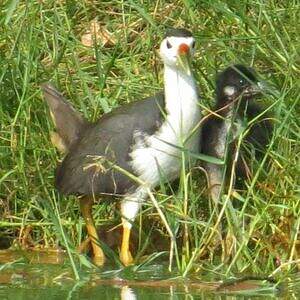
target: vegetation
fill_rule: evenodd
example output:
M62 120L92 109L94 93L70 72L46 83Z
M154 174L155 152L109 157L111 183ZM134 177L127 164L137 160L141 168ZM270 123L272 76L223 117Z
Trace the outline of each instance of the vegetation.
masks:
M38 85L51 80L85 117L92 121L121 104L153 94L162 88L161 63L154 48L158 47L166 26L186 27L194 32L197 42L197 53L194 65L202 96L200 102L203 111L212 106L214 95L214 80L216 72L235 62L253 66L257 71L277 92L277 96L264 96L264 103L272 116L274 127L274 135L262 164L238 195L231 193L223 197L223 209L217 219L209 202L204 172L199 167L186 171L177 185L160 187L153 195L166 219L165 224L150 200L136 222L136 255L140 269L153 259L168 261L170 244L166 223L177 238L172 266L179 275L211 273L221 278L242 273L278 275L286 271L294 271L299 265L300 246L299 242L300 218L299 174L300 138L299 106L300 86L298 1L222 1L218 0L198 1L187 0L177 1L74 1L24 1L10 0L2 5L0 20L0 229L0 244L4 245L7 240L17 246L36 248L66 248L76 275L83 265L91 266L86 256L77 254L76 249L85 238L85 227L79 211L77 199L60 197L53 186L54 169L60 156L51 144L50 137L53 126ZM100 202L93 207L97 225L112 228L120 223L118 203ZM116 248L111 249L107 246L104 250L114 265L120 266ZM216 230L221 219L227 235L222 248ZM119 237L115 230L105 234L110 240L107 245L117 244ZM99 32L95 33L91 24L100 24Z

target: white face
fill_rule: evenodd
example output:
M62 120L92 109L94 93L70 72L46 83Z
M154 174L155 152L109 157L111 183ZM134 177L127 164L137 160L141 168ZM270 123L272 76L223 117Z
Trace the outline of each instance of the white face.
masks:
M228 85L224 87L224 94L229 97L232 97L236 92L236 88L234 86L230 86Z
M164 63L170 66L176 67L178 63L178 59L180 55L185 54L189 56L193 57L195 50L195 39L192 37L166 37L162 42L160 46L160 55Z

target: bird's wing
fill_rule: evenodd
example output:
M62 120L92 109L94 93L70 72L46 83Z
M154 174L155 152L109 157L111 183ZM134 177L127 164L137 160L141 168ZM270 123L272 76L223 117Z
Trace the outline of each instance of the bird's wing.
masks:
M112 169L110 164L112 163L128 172L132 173L130 152L134 142L134 135L137 131L143 134L151 135L157 130L163 119L163 115L162 110L164 106L164 98L161 94L128 104L116 109L100 118L98 122L92 124L82 131L78 142L74 144L60 166L58 167L56 175L56 185L62 194L78 194L85 195L107 193L122 194L135 184L123 174Z
M70 149L71 145L77 140L81 132L89 123L72 107L70 103L67 102L59 91L57 91L55 87L50 84L43 84L41 87L43 92L44 98L48 105L50 110L50 113L56 128L57 134L52 135L53 144L57 144L61 143L66 152ZM53 137L55 135L55 140Z

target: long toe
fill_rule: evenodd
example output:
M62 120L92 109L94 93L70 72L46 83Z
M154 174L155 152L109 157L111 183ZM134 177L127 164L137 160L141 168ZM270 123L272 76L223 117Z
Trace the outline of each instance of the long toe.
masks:
M93 258L93 262L96 266L101 267L104 265L105 261L105 256L103 255L98 256L100 255L94 255Z
M89 237L87 238L82 242L81 243L78 247L77 250L80 254L86 253L90 251L92 246L91 243L91 241Z
M120 259L124 266L128 266L133 264L133 259L131 254L130 251L121 251L120 254Z
M102 267L104 265L105 261L105 256L103 251L99 244L95 243L92 242L93 252L93 260L94 264L100 267Z

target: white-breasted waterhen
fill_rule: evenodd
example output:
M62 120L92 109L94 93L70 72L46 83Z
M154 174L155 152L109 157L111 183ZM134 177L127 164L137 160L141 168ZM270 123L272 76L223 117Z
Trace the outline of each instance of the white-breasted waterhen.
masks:
M234 65L229 67L217 76L216 85L216 103L213 110L214 114L203 124L201 138L201 153L221 159L226 158L226 148L228 153L226 163L226 174L230 174L231 172L236 149L236 143L242 127L246 127L250 124L249 128L245 128L247 132L244 137L243 142L244 147L239 150L239 155L235 167L235 178L244 180L248 175L249 171L250 155L246 148L250 146L255 159L259 160L264 154L271 137L272 131L272 127L271 123L263 109L254 102L256 97L266 91L263 87L264 85L258 81L255 71L252 68L241 65ZM220 195L223 178L223 167L219 165L211 163L205 163L204 166L207 172L209 188L211 197L215 204L218 203ZM250 123L254 118L259 118L254 122Z
M130 233L134 219L147 195L144 185L139 184L122 172L115 169L113 165L133 174L152 188L158 185L162 179L173 180L179 176L182 165L182 155L180 147L195 151L199 150L199 135L195 134L190 138L191 132L201 119L198 103L197 87L192 74L189 62L194 53L195 41L191 33L185 29L169 29L166 34L160 46L160 56L164 64L164 92L148 98L125 105L104 115L96 123L90 123L85 120L67 103L59 92L52 86L48 84L43 85L42 89L56 127L56 139L67 154L56 170L55 184L60 193L64 195L79 195L81 210L86 223L88 233L91 240L94 256L94 262L98 265L103 265L105 258L99 243L92 216L92 209L93 198L106 194L121 196L121 210L123 233L120 258L124 265L130 265L133 261L129 248ZM104 162L110 162L109 166Z

